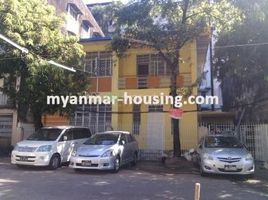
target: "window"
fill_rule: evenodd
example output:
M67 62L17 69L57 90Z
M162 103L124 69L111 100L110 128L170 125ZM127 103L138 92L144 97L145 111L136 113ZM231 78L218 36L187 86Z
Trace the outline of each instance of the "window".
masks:
M77 20L78 16L78 14L75 10L73 6L69 5L69 12L70 16L72 16L74 20Z
M81 28L80 38L84 39L85 38L90 38L90 26L88 24L84 23L82 23Z
M79 35L80 24L79 23L79 15L81 15L82 14L78 7L75 4L69 3L67 7L67 14L68 12L67 18L66 31L67 29L68 33L73 33L71 34Z
M152 55L151 54L150 67L150 75L158 76L161 75L166 75L170 74L170 70L168 66L167 65L166 61L162 58L161 57L160 55L156 54Z
M156 54L149 54L147 55L138 55L137 58L137 75L140 76L146 76L150 75L155 76L163 75L168 75L170 74L170 70L166 62L160 55Z
M137 56L137 75L140 76L148 76L149 74L149 70L150 56L148 55L139 55L141 56Z
M112 52L90 52L92 53L88 53L85 60L86 65L85 66L85 71L90 73L94 76L111 76L112 74Z
M64 141L64 136L67 136L67 141L73 140L73 132L75 132L75 130L73 129L69 129L67 130L66 130L64 134L62 136L60 140L60 141Z
M150 112L163 112L163 105L149 105L148 110Z
M135 139L131 134L127 134L127 137L128 143L134 142L135 140Z
M125 134L121 134L120 140L120 144L122 141L126 141L124 142L127 143L127 138Z
M132 130L133 134L139 134L140 130L141 117L140 110L140 105L133 105L133 119Z
M90 138L91 134L89 129L81 128L77 128L79 129L74 129L74 131L73 138L76 139Z
M91 104L93 105L85 105L79 106L76 108L76 112L71 120L71 125L79 126L88 127L92 133L106 131L109 126L110 124L111 126L111 115L112 107L113 106L109 105L100 104L102 105L97 105Z
M0 117L0 137L11 137L12 129L13 116L11 115L3 115L1 116ZM1 98L1 94L0 96Z

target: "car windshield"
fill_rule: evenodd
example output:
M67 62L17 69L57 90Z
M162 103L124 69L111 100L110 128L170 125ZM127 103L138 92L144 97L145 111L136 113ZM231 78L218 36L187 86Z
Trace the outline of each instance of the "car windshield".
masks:
M242 148L243 146L235 137L231 137L217 136L210 136L205 139L205 147L208 148Z
M28 137L27 140L38 141L55 141L59 136L62 131L62 129L55 128L51 128L47 129L47 128L45 129L41 129L37 131L33 134Z
M94 135L88 140L83 144L87 145L111 145L116 144L118 140L119 134L96 134Z

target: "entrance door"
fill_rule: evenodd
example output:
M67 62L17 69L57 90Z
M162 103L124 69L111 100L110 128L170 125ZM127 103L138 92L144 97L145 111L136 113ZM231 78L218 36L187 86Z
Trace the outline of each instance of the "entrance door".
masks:
M150 112L149 114L148 112L147 125L147 148L151 150L164 150L164 113L156 112Z

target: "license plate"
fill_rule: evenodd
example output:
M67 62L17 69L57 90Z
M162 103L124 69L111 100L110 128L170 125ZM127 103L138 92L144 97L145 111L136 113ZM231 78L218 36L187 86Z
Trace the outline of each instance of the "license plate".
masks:
M82 166L91 166L91 161L82 161Z
M224 165L224 169L228 171L233 171L237 170L237 169L236 165Z
M20 157L20 161L28 161L28 157Z

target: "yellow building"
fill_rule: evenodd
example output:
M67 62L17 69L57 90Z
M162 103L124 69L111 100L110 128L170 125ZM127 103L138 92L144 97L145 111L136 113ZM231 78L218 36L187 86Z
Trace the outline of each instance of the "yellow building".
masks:
M124 56L118 58L115 53L111 51L110 44L111 40L107 38L101 38L97 39L86 39L81 41L87 54L86 59L85 71L90 75L90 92L96 92L99 96L108 95L112 95L122 99L126 91L129 96L169 95L170 89L170 72L164 61L151 49L143 47L128 49ZM173 146L173 136L171 132L171 119L168 112L172 105L147 105L143 104L139 105L124 104L123 102L118 102L112 105L90 105L78 106L74 116L70 121L71 124L76 125L88 126L94 132L113 129L114 130L118 129L131 131L135 135L141 149L152 150L172 150ZM185 111L194 111L184 113L180 122L180 134L182 149L187 149L196 147L198 139L197 132L198 121L196 105L184 105L182 109ZM196 42L192 42L184 47L180 53L184 61L180 66L180 73L177 78L178 86L189 86L197 80L197 59ZM43 120L45 125L65 124L69 122L57 117L45 116ZM193 91L193 95L197 95L196 87Z

